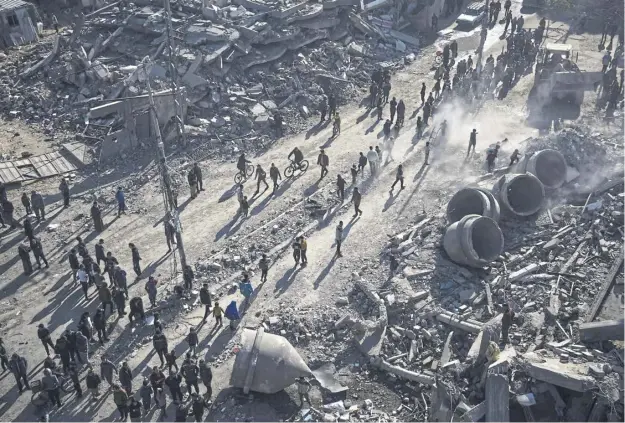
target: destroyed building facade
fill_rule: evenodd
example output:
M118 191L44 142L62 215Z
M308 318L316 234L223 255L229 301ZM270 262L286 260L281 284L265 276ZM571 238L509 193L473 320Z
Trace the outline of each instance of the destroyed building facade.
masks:
M22 0L0 0L0 28L1 32L0 43L2 48L19 45L32 42L38 40L38 35L36 25L40 20L36 9L33 5Z

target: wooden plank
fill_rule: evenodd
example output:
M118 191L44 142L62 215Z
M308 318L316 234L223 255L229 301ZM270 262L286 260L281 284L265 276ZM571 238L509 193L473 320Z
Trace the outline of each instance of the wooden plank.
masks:
M487 309L490 315L493 315L494 305L493 307L492 295L489 283L485 283L486 296L488 305L487 304Z
M592 322L598 314L601 307L620 269L623 265L624 259L624 255L625 251L622 247L616 258L613 263L611 268L606 277L599 292L596 297L592 307L585 320L587 322Z
M77 168L72 164L61 154L57 151L58 152L51 153L45 156L50 156L51 163L56 170L58 174L62 174L74 171Z
M54 167L51 163L49 159L45 154L40 156L34 156L29 158L32 165L34 167L40 178L45 178L53 176L57 174L57 173Z
M0 181L5 184L19 183L25 180L18 168L14 164L13 162L0 162Z

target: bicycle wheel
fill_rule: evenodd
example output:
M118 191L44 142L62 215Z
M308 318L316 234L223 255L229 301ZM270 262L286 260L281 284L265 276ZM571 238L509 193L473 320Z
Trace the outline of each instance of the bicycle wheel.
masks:
M305 170L307 170L309 166L309 162L306 160L302 160L300 163L300 169L302 173L307 171Z
M65 393L70 393L74 391L74 386L72 381L71 378L68 377L61 381L61 390Z
M284 174L286 178L290 178L293 175L294 169L293 165L289 165L284 171Z
M248 164L246 168L246 177L248 178L252 176L254 172L254 166L252 164Z
M241 173L237 173L236 175L235 173L234 180L235 184L240 184L242 180L242 176Z

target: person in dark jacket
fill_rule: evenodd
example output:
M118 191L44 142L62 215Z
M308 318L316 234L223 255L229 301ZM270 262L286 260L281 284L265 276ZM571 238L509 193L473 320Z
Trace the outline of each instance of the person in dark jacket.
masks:
M212 301L209 289L208 284L205 283L200 290L200 301L205 307L205 311L203 319L203 322L206 322L210 312Z
M103 309L99 308L96 313L93 319L93 325L95 330L97 331L98 339L101 345L103 345L104 341L108 341L106 334L106 321Z
M162 368L165 364L164 355L168 350L168 344L166 336L159 330L155 334L153 337L153 344L154 348L160 359Z
M194 273L192 268L188 265L187 264L183 270L184 288L191 291L194 278Z
M7 371L9 363L8 354L7 350L2 338L0 338L0 362L3 371Z
M191 393L192 401L192 408L196 423L197 422L202 422L205 410L210 406L204 398L200 397L198 393Z
M118 203L118 212L117 217L121 216L121 214L126 214L126 209L125 196L122 187L118 187L117 191L116 192L115 197Z
M174 348L173 350L172 348L171 352L165 354L166 362L166 363L168 367L168 372L170 373L172 372L172 368L175 367L176 371L180 371L176 362L177 359Z
M101 307L103 315L103 319L105 319L105 314L107 304L110 306L110 314L114 313L114 308L112 298L112 294L107 284L103 281L98 288L98 296L101 302Z
M191 387L194 387L196 392L199 393L198 376L199 378L199 368L195 362L191 358L190 353L187 353L187 356L181 367L181 375L184 377L188 392L191 392Z
M21 226L18 221L14 217L14 208L13 203L5 199L1 201L3 213L4 221L9 224L11 229L15 229L17 226Z
M8 367L15 377L19 392L21 393L23 392L23 388L30 389L30 386L28 382L28 365L27 360L23 357L19 356L17 353L13 353L9 362Z
M43 247L41 242L39 238L34 237L30 239L30 246L39 269L41 269L41 260L44 263L46 268L49 268L49 265L43 251Z
M173 246L176 245L177 247L176 232L174 223L170 212L167 212L164 218L164 229L168 248L168 252L171 251Z
M104 246L104 239L100 239L98 243L95 246L95 256L97 264L98 264L99 266L101 261L105 263L106 265L106 258Z
M182 376L178 372L174 371L169 373L169 376L165 379L165 383L168 387L170 391L174 404L178 404L183 398L182 393L180 386L182 381Z
M69 207L70 201L70 188L68 183L66 179L64 178L63 177L59 186L59 190L61 191L63 198L64 202L64 206L65 208Z
M34 236L34 229L32 225L32 223L29 217L28 216L24 219L23 223L23 227L25 235L29 240L33 238Z
M83 392L80 383L80 379L78 371L74 362L72 362L69 367L69 375L72 381L74 389L77 394L77 398L82 398L83 394Z
M47 356L50 356L50 352L49 348L50 346L54 352L54 345L52 341L50 332L43 324L39 324L38 326L37 333L38 337L44 346Z
M128 412L129 396L126 391L116 384L113 384L113 398L114 402L117 407L120 414L121 421L126 422L128 418Z
M79 330L73 332L75 340L76 349L75 353L78 360L82 365L84 362L81 355L84 355L86 363L90 365L89 354L89 340L87 336L81 331L83 330Z
M21 197L21 201L25 209L26 215L28 215L32 213L31 203L30 199L26 193L27 192L23 192Z
M149 378L152 389L154 393L160 388L161 390L166 382L165 374L156 366L154 366L151 373ZM158 403L157 399L155 395L155 401L157 406L159 406L159 401Z
M212 371L209 365L202 358L199 362L199 367L200 377L203 383L207 390L205 396L208 401L212 396Z
M100 372L102 379L106 380L109 385L113 387L113 373L118 374L119 372L117 367L114 363L109 360L107 355L103 355L100 366Z
M508 341L508 337L509 329L516 314L510 309L507 303L503 305L502 329L501 330L501 342L504 346Z
M77 256L77 252L75 249L71 249L68 255L68 262L69 262L73 277L74 284L77 284L76 274L80 267L80 263L78 258Z
M33 271L32 264L30 258L30 253L31 249L29 245L25 243L21 243L18 247L18 254L22 262L24 275L30 275Z
M31 204L35 214L37 221L45 220L45 204L42 195L36 191L32 191L30 201L31 199Z
M190 351L193 356L197 356L197 354L196 350L199 343L198 335L195 328L191 326L189 333L186 338L187 343L188 343Z
M154 394L153 390L149 383L149 379L144 379L141 387L139 391L139 395L140 395L145 413L146 413L150 410L151 406L152 395Z
M126 313L125 311L126 301L126 297L124 293L124 291L117 287L116 286L113 290L112 295L113 300L117 309L119 318L123 317Z
M100 393L99 389L102 381L99 375L94 372L92 368L89 368L86 378L86 384L87 388L92 395L92 400L97 400Z
M141 297L135 297L130 300L130 306L129 319L132 325L134 317L140 317L142 321L145 321L145 316L143 304Z
M127 362L125 360L119 370L119 377L120 383L123 389L125 389L128 395L132 395L132 382L133 378L132 371L129 367Z
M71 361L76 362L77 358L76 359L77 347L77 341L76 332L71 330L72 329L67 329L65 332L65 336L67 340L67 345L70 358ZM82 360L79 361L82 363Z
M204 191L203 186L202 171L197 162L195 162L193 166L193 171L195 174L198 186L198 190L200 191Z
M189 185L190 191L190 195L191 199L195 199L197 196L198 190L197 177L193 169L190 169L187 175L187 180Z
M55 348L56 353L60 355L64 373L67 373L69 369L69 365L71 360L70 356L69 347L69 342L64 334L58 338L56 343Z
M142 260L139 254L139 252L137 248L133 243L129 243L129 247L131 250L133 264L133 268L138 278L141 274L142 272L140 265L140 261Z
M120 265L115 265L113 272L114 282L117 287L122 291L128 300L128 292L127 275L126 271L119 266Z
M93 222L95 231L99 233L100 232L104 231L104 225L102 217L102 211L97 201L94 201L91 208L91 215Z
M130 418L131 422L141 422L142 413L141 410L141 403L138 402L135 398L131 396L129 400L128 409L128 414Z
M189 414L189 410L191 407L192 403L193 402L190 401L186 402L181 402L177 405L175 413L175 422L186 422L187 418Z

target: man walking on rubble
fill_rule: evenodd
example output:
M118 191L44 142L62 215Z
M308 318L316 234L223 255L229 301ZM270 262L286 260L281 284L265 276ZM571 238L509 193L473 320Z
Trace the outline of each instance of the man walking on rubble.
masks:
M279 186L278 181L282 179L281 173L280 172L278 168L272 163L271 165L269 174L271 179L273 183L273 189L272 194L276 194L275 193Z
M70 201L70 190L69 185L66 179L64 178L63 177L59 186L59 190L61 191L64 201L64 208L65 208L69 207Z
M317 164L322 167L321 168L321 173L320 180L324 178L327 175L328 171L327 167L329 166L329 158L326 153L324 149L320 149L320 153L318 156Z
M476 143L476 139L477 133L475 127L470 134L469 144L467 152L467 157L469 157L472 149L474 154L475 152Z
M265 184L265 189L266 191L269 187L269 186L266 181L266 172L265 172L260 164L257 164L255 174L255 178L257 181L257 188L254 194L254 196L258 194L259 192L261 183Z
M191 199L195 199L197 196L197 177L195 171L192 169L190 169L187 175L188 182L190 190L190 193Z
M199 191L204 191L203 185L202 172L202 171L197 162L195 162L192 169L194 173L195 173Z

